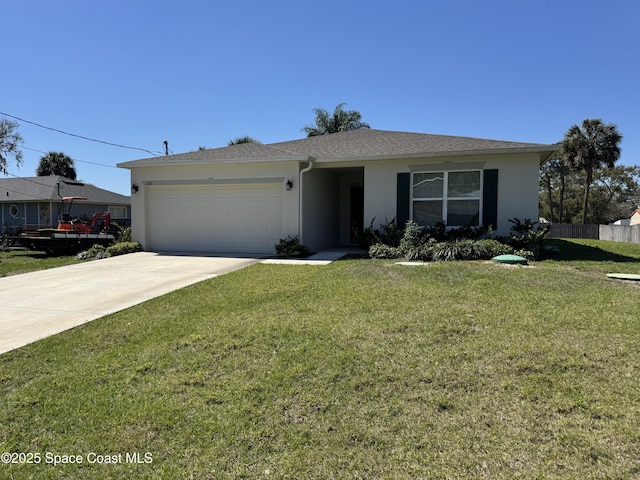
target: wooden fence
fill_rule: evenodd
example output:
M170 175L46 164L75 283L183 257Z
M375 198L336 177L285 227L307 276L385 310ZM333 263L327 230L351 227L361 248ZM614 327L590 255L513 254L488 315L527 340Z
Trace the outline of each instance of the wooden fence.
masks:
M640 225L627 226L611 225L600 225L556 224L552 224L548 238L577 238L606 240L618 242L633 243L640 244Z
M591 224L593 225L571 224L551 224L551 229L547 238L576 238L595 239L599 239L599 225Z
M640 225L627 226L607 225L600 225L599 232L599 239L620 242L640 244Z

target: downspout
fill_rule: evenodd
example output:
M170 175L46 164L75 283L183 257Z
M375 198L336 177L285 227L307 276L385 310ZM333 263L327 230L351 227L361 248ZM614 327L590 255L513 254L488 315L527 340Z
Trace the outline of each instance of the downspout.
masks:
M310 164L299 172L299 237L300 243L304 244L303 233L303 178L303 174L309 171L313 168L313 158L309 156L308 163Z

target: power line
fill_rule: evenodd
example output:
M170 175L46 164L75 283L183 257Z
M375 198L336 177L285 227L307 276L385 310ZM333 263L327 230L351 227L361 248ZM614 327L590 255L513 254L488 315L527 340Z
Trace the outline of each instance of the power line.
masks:
M119 168L114 165L102 164L103 163L94 162L73 158L71 159L75 162L85 163L112 168ZM28 150L40 153L45 154L45 155L49 153L41 150L31 148L23 146L19 148L26 150Z
M17 191L6 187L5 187L0 190L5 191L13 193L20 195L26 195L22 192ZM31 199L34 200L38 200L39 198L35 196L31 196ZM3 196L2 198L4 198Z
M104 144L121 148L143 151L148 153L153 156L157 156L156 153L162 153L158 152L155 153L149 150L137 147L133 147L114 143L101 140L95 139L53 128L12 115L0 111L0 115L2 115L45 129L59 133L79 138L90 141Z
M40 178L40 176L32 177L25 177L12 173L8 171L3 172L6 176L10 176L20 180L34 184L42 187L51 188L52 186L51 184L43 183L33 179L36 178ZM3 191L7 191L21 195L30 197L23 192L11 189L4 186L0 190ZM92 185L91 183L85 182L81 180L72 180L80 184L85 184ZM62 177L68 180L72 179L68 179L62 175L55 175L53 176ZM32 199L37 200L41 198L33 196ZM64 184L68 182L63 181ZM50 177L48 176L41 176L44 177ZM64 185L59 185L62 186L64 189Z
M28 177L22 177L7 171L4 171L5 175L11 176L15 178L41 186L48 187L46 188L50 187L50 185L43 183L38 182ZM1 189L4 190L8 190L8 191L22 195L25 193L17 191L5 187ZM36 199L36 196L32 198Z

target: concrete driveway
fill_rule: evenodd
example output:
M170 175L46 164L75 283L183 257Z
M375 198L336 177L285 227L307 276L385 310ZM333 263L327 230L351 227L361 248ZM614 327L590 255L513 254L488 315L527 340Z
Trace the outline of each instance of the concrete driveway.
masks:
M255 263L258 259L227 256L198 256L159 254L151 252L140 252L131 254L41 271L0 278L0 354L101 317L127 308L178 289Z

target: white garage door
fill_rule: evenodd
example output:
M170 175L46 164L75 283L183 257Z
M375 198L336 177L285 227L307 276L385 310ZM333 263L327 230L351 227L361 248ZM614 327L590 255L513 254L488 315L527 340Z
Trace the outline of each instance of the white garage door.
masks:
M149 229L151 249L161 251L220 252L272 252L282 233L281 183L250 184L181 186L149 186Z

